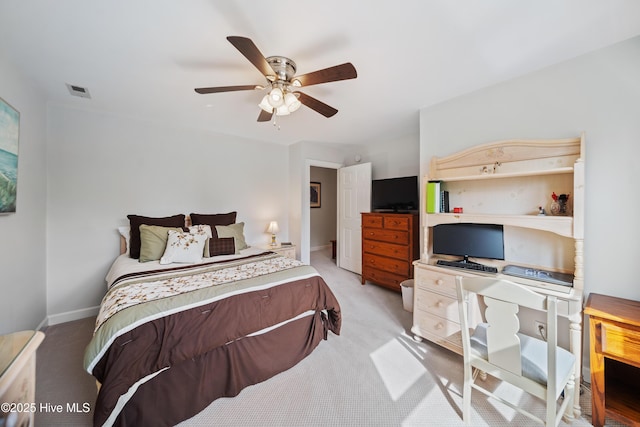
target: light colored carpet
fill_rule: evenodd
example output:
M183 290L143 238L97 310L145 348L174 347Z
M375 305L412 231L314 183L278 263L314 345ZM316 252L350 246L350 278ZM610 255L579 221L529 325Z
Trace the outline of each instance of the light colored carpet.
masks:
M293 368L259 384L246 388L237 397L219 399L198 415L180 424L184 426L415 426L462 426L460 393L462 381L461 357L428 342L416 343L410 333L412 314L403 310L401 295L371 284L361 285L359 276L336 267L328 251L312 252L312 264L318 269L340 301L343 314L343 326L341 336L329 335L329 339L320 343L313 353ZM82 370L82 353L91 336L93 318L49 327L45 340L38 351L37 401L58 404L95 402L95 384L92 378ZM538 425L527 418L479 393L474 392L472 426ZM36 426L91 426L92 413L65 413L60 414L36 413ZM543 412L542 404L497 381L489 379L493 384L521 406ZM590 391L586 390L582 397L583 416L573 421L572 426L590 426ZM609 426L619 425L608 421Z

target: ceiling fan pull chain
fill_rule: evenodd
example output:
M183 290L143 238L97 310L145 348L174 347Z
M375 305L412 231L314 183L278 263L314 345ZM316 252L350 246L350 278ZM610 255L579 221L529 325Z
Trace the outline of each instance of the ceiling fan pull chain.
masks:
M280 126L277 122L277 114L274 113L273 116L273 126L277 128L277 130L280 130Z

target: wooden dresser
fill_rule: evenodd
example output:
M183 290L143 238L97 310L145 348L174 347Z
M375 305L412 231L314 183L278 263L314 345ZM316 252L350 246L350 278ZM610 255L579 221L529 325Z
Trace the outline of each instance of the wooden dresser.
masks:
M400 282L413 277L413 261L419 258L419 219L417 214L375 213L362 213L362 285L368 280L373 283L401 292Z
M592 424L596 427L604 426L605 416L620 421L629 426L640 426L640 403L638 399L638 383L640 379L640 302L592 293L588 297L584 313L589 316L590 336L590 360L592 403Z

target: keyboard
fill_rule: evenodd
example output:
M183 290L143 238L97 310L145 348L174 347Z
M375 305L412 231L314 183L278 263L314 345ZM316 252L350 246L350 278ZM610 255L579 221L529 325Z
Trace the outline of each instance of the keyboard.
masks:
M442 266L453 267L490 273L496 273L499 271L496 267L484 265L483 264L467 262L458 261L438 260L436 264Z

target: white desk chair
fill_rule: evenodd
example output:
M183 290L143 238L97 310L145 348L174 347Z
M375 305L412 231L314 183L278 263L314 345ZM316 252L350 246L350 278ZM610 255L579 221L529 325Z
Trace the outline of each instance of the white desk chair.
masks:
M521 413L549 427L558 425L565 411L570 420L573 416L570 410L575 390L574 375L575 356L557 345L557 299L552 296L544 296L513 282L482 277L470 278L456 277L464 356L463 419L467 425L471 420L471 397L472 387L500 401ZM542 419L504 399L475 383L479 370L507 382L546 402L546 418ZM520 306L546 313L547 342L518 333L520 327L517 315ZM469 326L469 297L472 293L483 297L487 307L484 314L487 323ZM564 398L558 409L557 400L564 389Z

